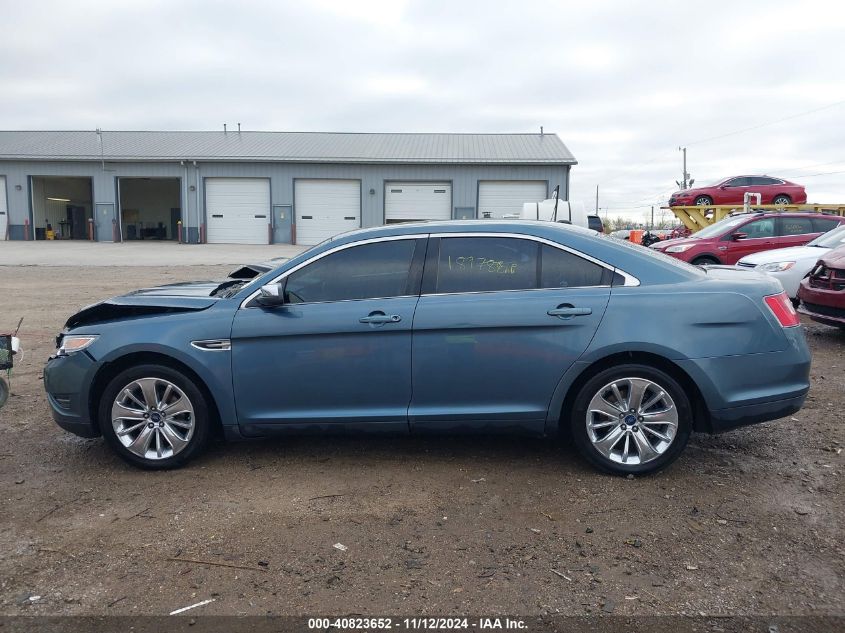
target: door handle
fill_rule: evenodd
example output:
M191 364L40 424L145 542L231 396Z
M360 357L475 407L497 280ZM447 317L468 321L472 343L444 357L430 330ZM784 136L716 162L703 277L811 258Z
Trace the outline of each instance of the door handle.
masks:
M547 314L550 316L554 316L563 319L568 319L575 316L584 316L592 314L592 308L581 308L575 307L569 304L562 304L556 308L548 311Z
M359 322L363 324L377 325L381 325L389 323L397 323L401 321L401 316L396 314L392 315L387 315L382 312L373 312L367 316L359 319Z

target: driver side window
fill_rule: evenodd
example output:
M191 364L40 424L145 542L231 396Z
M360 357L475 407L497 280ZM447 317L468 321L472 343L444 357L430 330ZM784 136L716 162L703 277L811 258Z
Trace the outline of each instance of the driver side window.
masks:
M410 271L416 245L416 239L387 241L351 247L326 256L289 275L285 283L285 301L292 304L342 301L375 298L383 298L413 294L409 286Z

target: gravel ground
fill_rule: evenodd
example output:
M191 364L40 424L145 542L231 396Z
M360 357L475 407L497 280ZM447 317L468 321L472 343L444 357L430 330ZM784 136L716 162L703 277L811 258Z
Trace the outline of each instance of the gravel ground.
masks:
M230 267L171 268L0 268L3 289L0 330L26 317L20 335L27 351L13 377L13 395L0 416L0 614L160 614L213 598L195 614L589 614L845 614L845 545L843 541L843 409L845 405L845 332L804 322L814 357L812 388L805 408L794 417L714 437L694 436L682 458L663 474L629 480L598 474L579 460L571 448L537 440L505 438L300 438L233 445L218 444L184 470L162 473L139 472L113 456L100 440L83 440L63 432L51 421L41 382L41 370L64 319L79 307L136 286L223 276Z

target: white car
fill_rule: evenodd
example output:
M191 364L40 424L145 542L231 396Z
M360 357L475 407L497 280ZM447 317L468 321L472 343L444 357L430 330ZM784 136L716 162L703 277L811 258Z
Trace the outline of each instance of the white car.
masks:
M745 256L737 262L737 266L747 268L754 268L759 271L765 272L779 280L789 297L796 299L800 282L810 271L821 257L831 249L845 245L845 224L819 236L804 246L786 248L764 251Z

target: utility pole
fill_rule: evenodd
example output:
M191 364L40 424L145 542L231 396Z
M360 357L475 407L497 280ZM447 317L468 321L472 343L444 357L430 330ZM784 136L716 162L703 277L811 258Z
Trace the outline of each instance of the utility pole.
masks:
M597 183L596 190L595 211L595 215L599 215L599 186Z
M650 229L653 230L654 230L654 207L652 204L651 209L651 224Z
M689 174L687 171L687 166L686 153L687 147L678 147L679 151L682 151L683 155L683 174L682 189L684 190L688 189L691 185ZM680 185L682 183L677 183Z

